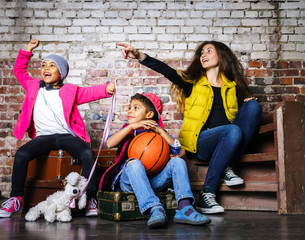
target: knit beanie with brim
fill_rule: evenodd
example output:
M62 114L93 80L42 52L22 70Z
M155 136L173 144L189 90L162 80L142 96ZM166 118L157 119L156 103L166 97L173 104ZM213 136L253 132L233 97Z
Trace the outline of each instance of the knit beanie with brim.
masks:
M61 77L61 81L63 81L67 76L69 71L69 67L68 63L64 58L60 56L55 54L50 54L52 55L49 55L42 60L42 63L47 60L50 60L54 62L57 66L59 70Z

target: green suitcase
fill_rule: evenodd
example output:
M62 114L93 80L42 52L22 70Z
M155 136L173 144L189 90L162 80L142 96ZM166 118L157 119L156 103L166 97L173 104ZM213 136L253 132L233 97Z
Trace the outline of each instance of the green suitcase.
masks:
M98 215L100 218L117 221L132 220L141 220L149 218L142 215L139 209L138 203L134 193L128 192L116 192L98 191L97 195L98 205ZM160 200L163 206L166 211L168 217L175 215L175 211L177 208L177 203L173 192L167 191L169 192L160 192L156 194Z

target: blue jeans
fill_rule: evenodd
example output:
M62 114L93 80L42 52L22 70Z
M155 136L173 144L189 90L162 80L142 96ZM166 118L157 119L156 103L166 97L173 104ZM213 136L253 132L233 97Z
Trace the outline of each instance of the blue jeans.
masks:
M239 110L232 124L225 125L205 130L200 133L197 143L197 150L196 159L204 161L210 160L210 162L205 181L204 187L208 186L212 188L214 192L216 191L219 181L227 166L234 168L240 159L251 139L257 130L260 122L262 111L260 106L254 99L244 103Z
M167 164L161 172L155 175L147 176L145 169L141 161L134 159L128 163L123 170L120 181L120 186L123 192L134 192L138 202L141 213L145 215L145 211L149 209L154 206L161 205L159 198L155 195L154 191L158 192L163 190L173 185L177 202L179 202L181 199L190 198L194 200L190 185L186 163L183 159L177 157L171 158Z
M37 157L49 154L50 150L56 150L61 149L66 151L70 154L76 157L81 161L82 167L82 173L84 177L88 179L93 165L95 161L94 155L91 149L88 144L78 137L73 136L70 134L54 134L52 135L48 135L40 136L36 137L25 144L21 147L19 149L16 153L14 160L12 176L12 190L10 195L11 197L18 196L23 196L24 192L24 186L26 178L28 165L29 161ZM87 198L89 199L93 197L96 198L97 189L96 180L96 175L95 170L87 187L86 194L87 192Z

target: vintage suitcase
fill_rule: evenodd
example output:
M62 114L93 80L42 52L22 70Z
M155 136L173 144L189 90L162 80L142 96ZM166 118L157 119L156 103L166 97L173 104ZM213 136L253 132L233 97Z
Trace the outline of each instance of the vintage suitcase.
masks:
M141 213L134 193L126 192L116 192L98 191L97 197L98 203L98 215L100 218L112 220L116 221L131 220L136 220L147 219L148 217L143 216ZM169 192L160 192L156 194L159 198L165 209L168 216L174 216L175 212L177 208L177 203L175 199L175 196L173 192L167 191Z
M66 152L62 150L57 151L53 150L46 156L39 157L30 161L28 167L27 178L33 179L48 180L59 180L64 178L71 172L76 172L81 173L81 165L79 160Z
M49 156L44 156L34 159L30 161L28 167L27 178L33 179L48 180L56 180L63 179L71 172L76 172L81 173L81 162L77 158L72 156L65 151L61 150L56 151L54 150L49 153ZM116 153L116 149L102 149L100 153L96 167L97 179L99 180L108 167L113 164L115 157ZM93 150L95 157L98 153L98 150Z
M40 157L29 162L27 177L25 184L24 201L24 206L23 208L25 212L31 207L44 200L50 195L57 191L64 190L64 178L71 172L76 172L81 173L81 167L80 163L78 159L73 157L66 152L61 150L57 151L51 151L49 155L44 157ZM102 149L96 166L97 180L97 185L102 175L109 166L112 165L116 154L116 149ZM93 150L95 156L98 152L98 150Z

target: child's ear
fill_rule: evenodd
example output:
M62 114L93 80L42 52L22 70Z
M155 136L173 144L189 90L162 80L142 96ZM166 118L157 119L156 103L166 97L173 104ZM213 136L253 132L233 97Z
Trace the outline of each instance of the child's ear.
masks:
M149 111L146 115L146 118L149 119L153 119L154 116L154 112L153 111Z

